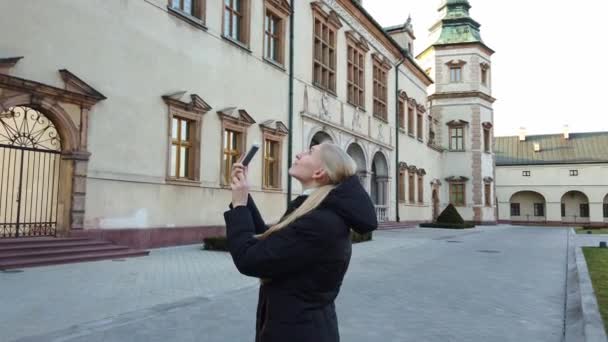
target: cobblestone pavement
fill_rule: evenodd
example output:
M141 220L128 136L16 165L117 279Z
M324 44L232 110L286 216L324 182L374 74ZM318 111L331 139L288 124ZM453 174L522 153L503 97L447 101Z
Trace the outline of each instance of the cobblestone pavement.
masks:
M461 231L434 229L413 229L376 232L374 241L355 245L353 259L337 304L342 340L346 342L393 341L557 341L562 340L567 230L558 228L532 228L497 226ZM117 262L109 261L27 269L22 273L0 273L0 341L181 341L228 342L252 341L258 280L238 275L228 254L200 251L200 245L156 250L147 257Z

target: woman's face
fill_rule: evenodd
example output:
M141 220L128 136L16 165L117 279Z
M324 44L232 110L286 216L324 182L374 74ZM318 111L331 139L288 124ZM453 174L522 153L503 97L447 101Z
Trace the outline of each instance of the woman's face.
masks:
M320 155L320 145L315 145L308 150L297 154L296 157L289 170L289 174L305 185L314 182L321 184L326 183L323 181L326 177L326 172L323 168L323 164Z

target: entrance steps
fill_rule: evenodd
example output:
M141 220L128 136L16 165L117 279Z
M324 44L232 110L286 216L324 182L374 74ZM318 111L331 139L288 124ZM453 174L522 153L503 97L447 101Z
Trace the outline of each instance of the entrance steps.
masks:
M111 242L81 237L58 238L48 237L42 237L38 238L22 238L0 239L0 270L7 270L28 267L71 263L112 259L119 259L129 257L145 256L149 254L149 251L133 249L125 246L112 244Z
M387 222L383 222L379 223L378 228L380 230L398 229L415 228L417 225L413 223L404 222L388 221Z

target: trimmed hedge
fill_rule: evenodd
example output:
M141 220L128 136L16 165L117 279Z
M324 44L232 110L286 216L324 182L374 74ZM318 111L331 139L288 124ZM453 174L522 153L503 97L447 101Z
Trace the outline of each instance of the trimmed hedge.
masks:
M454 224L446 223L442 223L436 222L438 223L425 223L418 225L421 227L434 228L455 229L463 229L474 228L476 224L470 223Z
M224 251L228 251L227 244L227 238L224 236L218 236L216 237L208 237L203 239L204 244L203 249L205 250Z
M458 212L456 208L450 203L442 212L437 219L437 223L460 224L465 224L464 220Z
M358 243L372 240L372 232L371 232L364 234L360 234L356 232L351 230L351 239L352 243Z
M203 248L204 250L221 251L228 251L227 244L227 238L224 236L219 236L215 237L208 237L203 239L203 244L204 242ZM362 234L357 233L351 230L351 239L353 243L358 243L372 240L372 233Z

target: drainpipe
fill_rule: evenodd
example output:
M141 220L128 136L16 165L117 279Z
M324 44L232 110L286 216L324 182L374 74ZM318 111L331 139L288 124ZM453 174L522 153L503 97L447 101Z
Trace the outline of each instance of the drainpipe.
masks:
M395 161L395 175L396 183L395 181L396 197L396 221L400 223L399 206L399 185L400 181L399 168L399 107L399 67L406 61L404 60L408 57L404 57L396 64L395 69L395 109L396 124L395 127L395 142L396 146ZM401 50L402 55L405 56L407 52L403 50Z
M287 171L291 167L293 150L293 106L294 84L294 23L295 17L294 4L295 0L290 0L290 10L289 31L290 31L289 38L289 82L288 105L288 146L287 167ZM292 198L292 178L287 172L287 206Z

